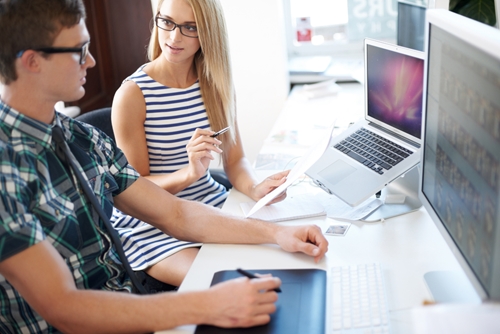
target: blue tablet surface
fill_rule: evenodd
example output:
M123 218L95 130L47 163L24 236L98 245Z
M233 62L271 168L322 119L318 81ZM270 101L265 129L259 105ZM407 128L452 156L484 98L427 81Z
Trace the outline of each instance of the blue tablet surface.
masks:
M271 321L267 325L248 328L236 328L228 329L205 325L198 325L194 334L212 334L216 333L227 334L239 333L280 334L302 334L306 333L311 334L325 334L326 290L326 271L317 269L286 269L272 270L264 269L262 270L247 270L254 274L271 274L281 279L282 283L281 288L282 292L278 294L277 309L275 313L271 315ZM211 285L242 276L235 270L230 270L226 271L220 271L215 273Z

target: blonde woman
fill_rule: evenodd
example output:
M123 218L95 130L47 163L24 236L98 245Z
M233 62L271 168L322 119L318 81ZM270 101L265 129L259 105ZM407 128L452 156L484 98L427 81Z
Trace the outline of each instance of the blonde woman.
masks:
M231 72L226 28L221 6L217 0L159 0L148 51L149 62L140 67L136 72L126 79L115 95L112 108L112 122L118 146L123 150L131 165L143 176L154 182L167 191L180 197L218 207L222 206L228 194L225 187L215 181L208 170L214 152L220 154L228 179L235 188L257 201L285 181L288 171L276 174L258 183L252 169L243 152L235 115L235 96ZM137 271L143 270L151 276L163 282L177 286L181 283L197 253L201 244L178 240L165 234L147 223L128 216L115 209L112 220L121 236L125 251L133 269ZM216 132L227 127L231 130L215 137L211 136ZM285 193L275 198L274 203L287 197Z

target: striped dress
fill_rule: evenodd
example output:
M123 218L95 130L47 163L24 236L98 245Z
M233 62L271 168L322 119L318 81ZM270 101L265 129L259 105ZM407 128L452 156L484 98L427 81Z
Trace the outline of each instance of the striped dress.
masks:
M146 119L144 124L150 165L150 175L173 173L189 164L186 146L196 128L211 129L207 116L198 81L186 89L170 88L155 81L143 71L144 65L126 79L135 82L140 88L144 96L146 104ZM155 264L165 258L185 248L202 246L201 244L181 241L169 236L147 223L126 215L115 208L111 220L121 238L125 252L133 270L143 270ZM225 187L216 182L208 171L200 179L175 195L182 198L201 202L212 206L221 207L228 195Z

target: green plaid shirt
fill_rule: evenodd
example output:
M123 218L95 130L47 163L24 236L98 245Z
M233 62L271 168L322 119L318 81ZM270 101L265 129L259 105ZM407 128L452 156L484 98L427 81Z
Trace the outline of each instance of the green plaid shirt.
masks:
M97 289L131 291L132 286L106 233L106 228L83 194L74 175L56 156L52 139L52 126L24 116L0 101L0 262L44 240L49 240L65 261L78 289ZM113 205L113 197L127 188L138 178L138 174L128 163L124 155L108 137L98 130L57 113L54 123L60 124L72 151L86 175L90 184L106 213L111 216ZM17 291L0 274L0 333L53 333L58 331L45 321L31 308Z

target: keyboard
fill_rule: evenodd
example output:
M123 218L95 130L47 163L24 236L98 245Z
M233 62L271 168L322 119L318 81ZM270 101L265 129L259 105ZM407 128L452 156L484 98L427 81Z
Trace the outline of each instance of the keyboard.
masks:
M370 263L362 265L334 267L331 269L332 295L331 333L337 334L344 333L356 334L379 333L390 333L389 318L388 308L381 267L379 263Z
M385 170L388 170L402 161L413 153L412 151L405 148L400 145L373 132L364 128L361 128L333 147L353 158L382 176Z

